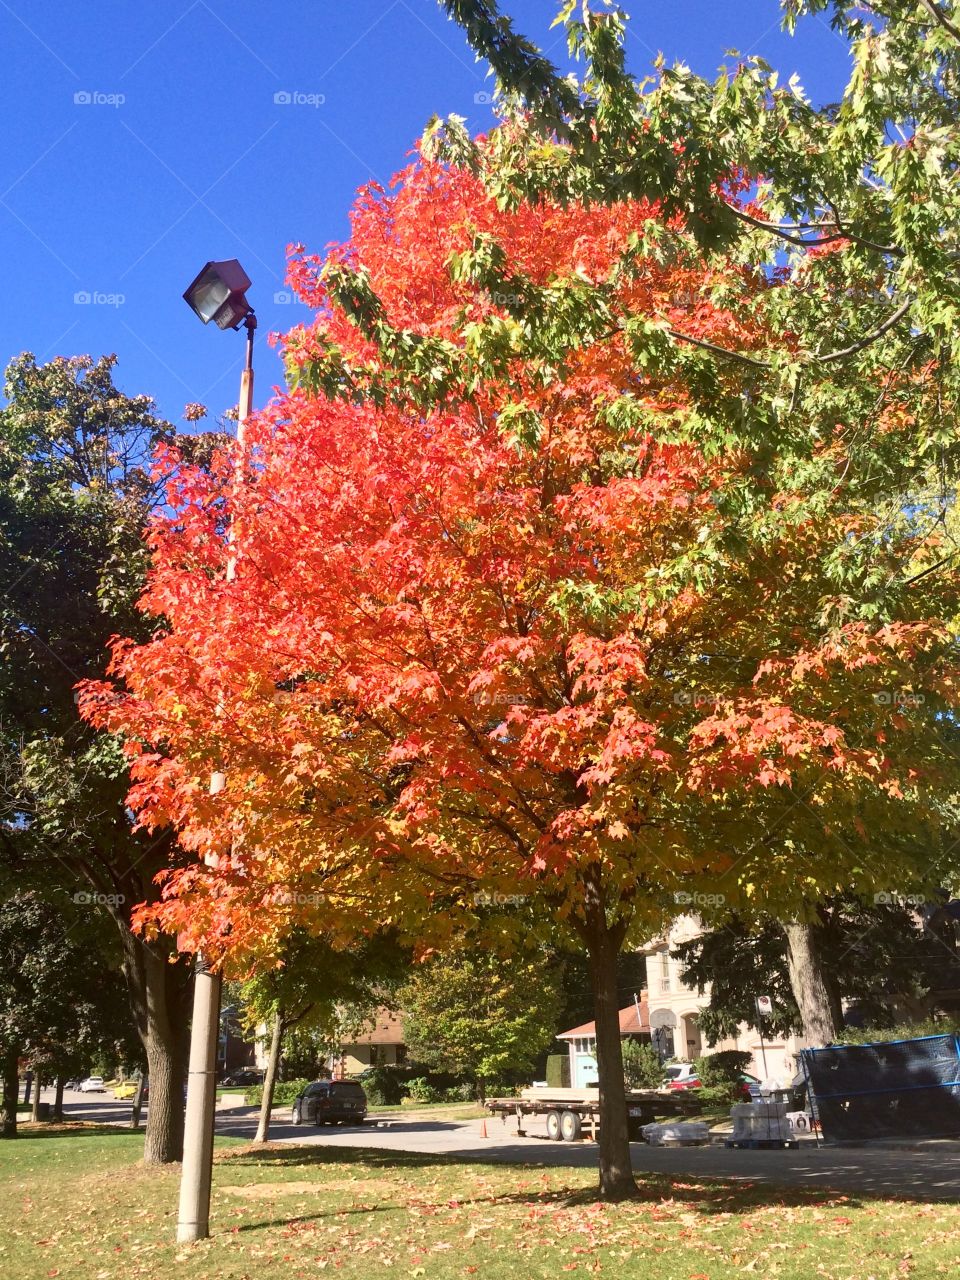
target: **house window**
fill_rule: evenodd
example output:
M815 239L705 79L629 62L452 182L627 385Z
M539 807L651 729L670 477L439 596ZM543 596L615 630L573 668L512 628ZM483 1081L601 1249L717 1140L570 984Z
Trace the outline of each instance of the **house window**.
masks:
M671 989L670 962L670 957L668 952L664 951L659 955L659 989L661 993L668 993Z

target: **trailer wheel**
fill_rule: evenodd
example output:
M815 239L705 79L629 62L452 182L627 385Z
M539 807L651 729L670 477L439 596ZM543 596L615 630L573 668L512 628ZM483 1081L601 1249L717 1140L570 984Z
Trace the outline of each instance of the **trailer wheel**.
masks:
M561 1119L561 1113L555 1110L547 1112L546 1119L546 1128L548 1137L553 1140L562 1140Z
M560 1117L560 1132L563 1140L570 1142L576 1141L581 1137L582 1123L580 1115L573 1111L565 1110Z

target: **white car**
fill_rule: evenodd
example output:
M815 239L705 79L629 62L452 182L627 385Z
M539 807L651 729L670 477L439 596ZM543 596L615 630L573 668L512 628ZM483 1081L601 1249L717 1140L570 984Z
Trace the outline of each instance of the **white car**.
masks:
M678 1089L690 1087L692 1081L699 1079L693 1063L671 1063L664 1070L664 1079L659 1087L661 1091Z
M105 1092L105 1085L103 1077L97 1076L90 1076L80 1081L77 1087L80 1092Z

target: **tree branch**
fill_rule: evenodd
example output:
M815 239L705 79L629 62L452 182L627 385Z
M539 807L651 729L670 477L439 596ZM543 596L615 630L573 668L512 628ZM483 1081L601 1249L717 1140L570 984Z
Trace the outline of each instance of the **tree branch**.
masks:
M837 229L833 233L821 236L817 239L807 239L800 235L795 235L778 223L756 218L728 202L724 202L727 209L742 221L760 230L770 233L791 244L801 247L813 248L843 240L847 240L873 250L879 253L901 257L904 251L895 245L882 245L847 230L838 219L824 225L833 225Z
M816 357L816 362L822 364L834 362L859 352L879 339L900 321L907 314L914 300L909 297L874 331L850 346L824 355Z
M934 18L935 22L951 35L960 44L960 28L950 20L933 0L920 0L921 6Z
M742 353L730 350L705 340L699 339L672 328L667 330L672 338L677 340L734 360L747 366L768 371L771 367L768 362L758 360Z

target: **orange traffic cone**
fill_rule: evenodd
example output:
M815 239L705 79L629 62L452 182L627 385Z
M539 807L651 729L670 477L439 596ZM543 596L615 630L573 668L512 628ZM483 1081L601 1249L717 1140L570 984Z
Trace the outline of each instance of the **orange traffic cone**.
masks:
M488 1136L487 1132L486 1121L484 1117L481 1122L481 1126L480 1135L483 1138L487 1138Z

